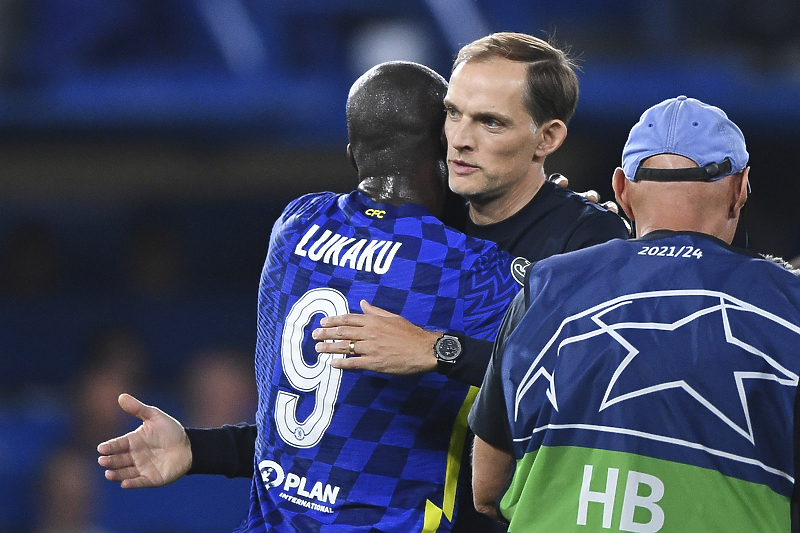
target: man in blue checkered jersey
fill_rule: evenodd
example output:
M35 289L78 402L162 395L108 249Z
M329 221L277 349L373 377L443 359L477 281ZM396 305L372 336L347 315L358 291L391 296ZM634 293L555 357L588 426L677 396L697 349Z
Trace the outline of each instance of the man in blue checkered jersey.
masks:
M453 518L458 464L466 432L465 417L475 389L437 375L402 377L346 372L328 365L331 356L317 356L310 334L322 316L344 314L365 299L422 322L426 327L441 331L461 331L483 338L493 338L502 315L519 286L512 274L512 257L499 251L495 244L472 239L443 225L437 218L447 191L446 174L436 142L442 129L444 80L423 66L390 63L368 71L352 86L347 105L350 153L359 174L358 190L347 195L324 193L307 195L289 204L274 226L260 285L256 366L259 399L256 471L250 514L241 531L447 531Z
M515 299L499 333L490 367L469 418L475 434L473 481L476 508L508 522L513 533L548 531L779 531L790 532L790 508L797 499L798 420L798 377L800 373L800 278L751 251L730 246L748 193L748 157L742 132L720 109L681 95L649 108L631 131L612 181L618 202L635 224L637 239L611 242L539 262L528 270L525 291Z
M322 317L346 313L366 299L433 330L465 333L476 338L493 339L508 304L521 286L516 277L528 261L514 258L490 242L469 238L439 222L449 193L441 139L446 81L433 71L418 64L394 62L376 66L354 83L347 101L348 152L360 178L357 190L349 194L320 193L307 195L289 204L273 228L259 292L256 373L259 396L255 466L250 509L238 531L395 531L400 532L449 531L456 514L457 479L467 430L466 416L477 389L435 373L409 377L397 377L368 372L345 372L328 364L331 358L345 355L317 354L311 332ZM125 465L112 459L125 436L100 446L109 479L122 480ZM144 486L128 479L122 487Z

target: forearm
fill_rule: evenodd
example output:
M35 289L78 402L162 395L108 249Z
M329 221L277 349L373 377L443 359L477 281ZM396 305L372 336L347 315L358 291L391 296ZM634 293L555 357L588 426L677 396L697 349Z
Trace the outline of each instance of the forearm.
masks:
M250 478L254 475L254 464L255 444L257 433L257 426L250 424L241 424L237 425L226 425L215 428L185 428L190 441L192 452L192 464L187 474L204 474L223 475L229 478L235 478L239 477Z
M476 436L474 440L473 455L473 478L472 483L475 508L480 512L498 520L505 522L505 518L499 513L498 502L508 484L508 480L513 468L513 457L507 452L492 446Z
M460 340L462 347L462 353L458 360L443 372L447 377L473 386L480 387L482 383L491 357L493 342L469 337L462 335L456 335Z

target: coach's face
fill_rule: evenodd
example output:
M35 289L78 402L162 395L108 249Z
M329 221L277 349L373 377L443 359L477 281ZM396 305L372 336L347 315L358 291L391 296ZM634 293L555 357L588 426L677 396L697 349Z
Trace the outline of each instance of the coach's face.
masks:
M541 141L539 133L523 102L523 94L526 83L526 64L501 58L468 61L459 65L452 73L445 101L447 114L444 129L447 140L447 156L450 188L477 206L494 203L503 204L507 200L524 198L523 206L536 192L542 181L541 162L536 163L537 147Z

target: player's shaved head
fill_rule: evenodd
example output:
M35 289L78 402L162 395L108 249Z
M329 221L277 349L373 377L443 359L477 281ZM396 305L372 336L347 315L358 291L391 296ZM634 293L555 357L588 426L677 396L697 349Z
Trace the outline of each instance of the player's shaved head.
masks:
M394 61L377 65L361 76L353 85L349 94L346 108L349 142L360 175L374 175L380 169L379 175L403 174L419 168L419 164L430 163L431 158L443 159L444 151L441 138L445 115L443 100L447 90L447 84L444 78L428 67L412 62Z

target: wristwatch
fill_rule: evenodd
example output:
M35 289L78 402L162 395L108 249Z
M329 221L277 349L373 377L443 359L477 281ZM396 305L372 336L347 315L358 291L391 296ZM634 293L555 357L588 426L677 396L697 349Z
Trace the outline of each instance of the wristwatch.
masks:
M438 371L441 373L447 373L462 353L462 347L459 339L455 336L447 334L443 334L434 344L434 354L438 363Z

